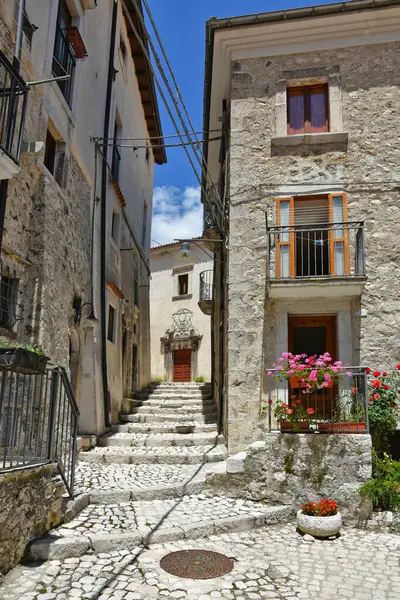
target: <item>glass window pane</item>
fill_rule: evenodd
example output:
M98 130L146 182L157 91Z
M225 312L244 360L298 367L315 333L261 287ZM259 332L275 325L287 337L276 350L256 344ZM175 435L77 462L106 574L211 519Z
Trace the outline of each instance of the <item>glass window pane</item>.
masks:
M344 275L344 242L335 242L335 275Z
M280 277L289 277L290 275L290 246L286 245L280 247Z
M311 92L310 97L311 125L311 131L316 132L322 132L327 130L327 123L326 96L326 92L323 90L316 92Z
M333 223L341 223L344 221L343 208L343 200L341 196L337 196L332 198ZM343 238L344 234L343 229L334 228L334 235L335 239L339 238Z
M290 201L280 201L280 226L282 227L290 225ZM280 242L290 242L289 233L282 233L280 237Z
M304 133L304 97L303 93L299 94L290 93L288 96L288 103L289 125L291 133Z

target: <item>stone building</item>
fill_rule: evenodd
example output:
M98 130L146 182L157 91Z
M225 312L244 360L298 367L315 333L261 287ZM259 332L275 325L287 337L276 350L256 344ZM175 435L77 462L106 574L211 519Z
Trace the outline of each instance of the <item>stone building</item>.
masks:
M147 143L146 139L162 136L153 79L145 57L145 43L139 15L131 1L126 1L127 11L123 12L121 2L97 2L93 0L51 0L47 2L4 0L0 7L0 35L3 52L16 66L25 82L37 82L65 76L70 77L29 87L21 160L9 182L2 250L1 313L1 339L41 345L50 358L68 368L81 415L80 433L100 434L109 423L117 420L123 397L148 384L150 377L149 298L148 288L151 214L154 165L166 162L164 150ZM21 61L14 57L19 7L24 6L22 24ZM121 138L138 139L137 148L124 148Z
M365 0L223 19L211 19L207 24L204 131L215 130L224 125L225 146L215 143L205 146L205 155L214 180L219 182L221 197L226 197L228 244L216 244L217 256L226 256L222 277L216 276L216 311L223 310L222 318L214 320L214 343L220 352L218 360L224 367L216 370L217 390L230 452L240 450L262 437L260 408L267 399L266 372L285 351L318 355L328 350L333 358L349 365L393 368L400 360L400 306L398 298L400 249L398 232L400 164L399 135L400 2ZM214 238L217 232L206 209L207 236Z
M213 258L202 241L196 241L190 244L187 252L182 252L180 243L174 243L153 247L151 251L150 313L151 323L151 367L152 379L161 378L167 381L186 382L201 377L207 382L211 381L211 304L213 292Z

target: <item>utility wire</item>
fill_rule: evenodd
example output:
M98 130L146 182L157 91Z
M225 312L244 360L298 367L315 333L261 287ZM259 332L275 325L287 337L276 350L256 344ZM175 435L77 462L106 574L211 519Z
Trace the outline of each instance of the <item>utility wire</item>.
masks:
M152 144L152 148L166 148L175 147L192 146L196 146L201 145L202 141L201 139L199 142L186 142L174 144ZM122 140L118 139L117 142L111 143L101 145L104 147L106 146L109 147L130 148L134 150L139 149L147 149L148 147L147 145L127 144L122 144L116 143ZM209 142L215 141L219 141L223 138L219 137L217 138L212 138L207 141L211 141Z
M179 134L172 134L170 135L166 135L149 137L129 138L118 138L118 140L123 141L142 141L146 140L148 141L155 140L159 140L161 136L164 139L174 138L179 137ZM216 132L221 133L223 129L215 129L211 130L207 130L209 131L206 133L212 133ZM196 132L194 133L205 135L203 134L207 132L203 130L201 131ZM106 141L110 141L109 140L113 141L115 137L108 137L110 138L105 138ZM104 139L102 138L93 138L96 139ZM195 134L190 134L193 135Z
M127 9L125 1L121 0L125 15L136 38L143 51L148 63L149 68L154 78L154 81L165 106L168 114L181 142L184 142L184 140L169 105L153 67L149 53L138 32L133 22L131 15ZM217 205L209 200L208 192L204 187L202 180L199 177L195 166L194 166L192 158L186 146L183 146L185 152L192 167L199 184L205 194L205 198L211 212L215 220L219 225L222 231L222 224L220 219L216 214L214 208Z

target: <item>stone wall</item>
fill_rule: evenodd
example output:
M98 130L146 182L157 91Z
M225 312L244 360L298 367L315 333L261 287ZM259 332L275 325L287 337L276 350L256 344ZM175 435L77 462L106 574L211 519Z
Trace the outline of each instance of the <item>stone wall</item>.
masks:
M65 491L65 487L61 479L57 474L54 465L46 465L46 466L0 475L0 573L4 574L19 563L24 553L25 548L29 541L42 535L50 529L59 524L62 518L64 502L62 497Z
M295 509L307 501L326 497L337 500L344 518L350 521L365 521L373 509L370 501L363 499L357 492L360 486L371 478L372 471L371 450L371 439L369 435L328 435L306 434L267 434L265 441L254 442L247 450L227 459L227 474L211 474L206 481L208 486L221 487L227 494L256 501L264 501L271 504L293 505Z
M400 135L400 103L398 66L399 42L305 53L239 60L232 63L231 86L229 307L229 332L228 431L230 452L240 450L259 437L257 426L260 401L265 391L261 384L263 371L276 356L274 322L277 302L269 299L266 277L266 213L270 224L275 224L275 201L278 196L340 192L347 192L348 220L365 220L367 272L368 278L363 295L351 299L352 363L388 368L400 361L400 304L398 299L400 247L398 224L400 216L400 149L397 141ZM335 101L341 112L342 128L348 135L348 143L275 147L270 140L281 134L277 117L282 96L282 82L316 75L327 74L335 80ZM365 318L358 317L361 308L367 311Z

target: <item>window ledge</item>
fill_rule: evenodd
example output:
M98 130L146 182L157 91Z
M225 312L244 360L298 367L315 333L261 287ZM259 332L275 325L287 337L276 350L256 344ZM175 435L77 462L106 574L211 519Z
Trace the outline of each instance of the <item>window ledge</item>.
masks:
M189 294L188 294L173 296L172 299L173 301L182 300L188 300L192 298L193 296L193 294L191 293Z
M347 143L348 139L348 132L325 132L323 133L316 133L298 134L275 137L271 139L271 145L278 147L288 147L308 145L337 144Z

